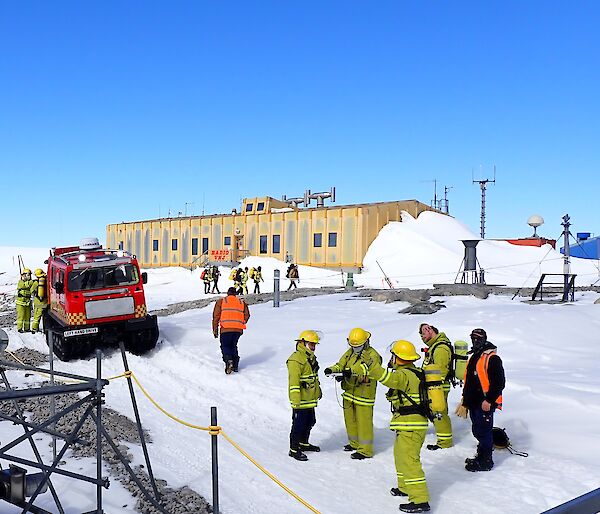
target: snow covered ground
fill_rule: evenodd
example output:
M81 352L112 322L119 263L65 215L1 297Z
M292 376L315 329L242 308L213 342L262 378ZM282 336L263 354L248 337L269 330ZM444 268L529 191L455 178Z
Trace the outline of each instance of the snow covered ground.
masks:
M430 316L397 314L407 304L374 302L346 294L299 299L274 309L270 303L252 306L249 327L239 343L241 359L239 374L225 376L218 345L211 332L212 306L158 319L162 339L155 351L143 357L129 356L130 366L150 393L166 409L192 424L208 425L211 405L219 407L219 423L231 438L321 513L397 512L398 500L389 495L389 488L396 484L392 450L394 434L388 430L390 414L384 386L379 388L375 411L375 458L356 462L340 450L346 441L337 383L321 375L324 396L319 405L311 442L321 445L322 451L303 464L287 457L291 413L287 397L286 359L294 348L294 339L303 329L316 328L326 335L316 352L322 369L335 362L345 350L347 332L356 325L372 332L372 345L388 360L387 345L400 337L419 344L418 327L423 320L436 325L453 340L466 339L474 327L484 327L504 361L507 378L504 411L496 415L495 425L505 427L515 447L531 454L527 459L497 450L493 472L472 474L464 470L464 458L473 454L475 446L468 421L453 417L455 447L433 453L423 449L422 456L434 513L538 513L600 486L597 461L600 431L600 377L596 370L599 357L600 305L594 304L600 294L577 292L575 304L527 304L507 296L490 296L486 301L468 297L442 297L447 307ZM357 285L383 286L377 260L399 287L420 287L453 280L463 256L461 239L476 238L454 219L424 212L418 219L388 224L368 250L364 274L354 276ZM210 439L205 433L183 427L165 417L140 395L139 404L144 425L155 441L149 446L155 474L175 487L187 484L210 500ZM222 513L300 513L309 511L283 491L221 438L219 442L221 507ZM482 241L477 251L489 283L534 286L541 271L562 272L561 256L549 248L523 248L500 242ZM149 270L147 300L151 309L204 296L198 273L176 268ZM126 382L117 379L105 389L107 405L126 415L131 415ZM3 248L0 253L0 293L13 293L18 273L11 265L11 255L21 250ZM301 286L342 285L340 273L300 267ZM104 507L108 513L131 512L132 499L113 479ZM577 284L594 283L598 278L597 262L574 259L573 272L579 273ZM10 350L25 345L47 353L43 336L10 332ZM86 497L78 484L68 483L73 499L66 512L74 513L93 507L93 492ZM94 375L94 360L58 364L61 370ZM243 265L262 265L265 277L270 277L275 266L285 270L285 264L271 259L248 258ZM121 372L120 356L112 353L102 361L106 377ZM30 251L24 260L33 269L48 250ZM2 422L1 440L5 441L16 428ZM450 392L451 409L461 395L457 388ZM141 462L141 451L133 451L137 463ZM426 442L435 440L431 429ZM273 289L268 278L264 290ZM221 291L228 283L224 275Z

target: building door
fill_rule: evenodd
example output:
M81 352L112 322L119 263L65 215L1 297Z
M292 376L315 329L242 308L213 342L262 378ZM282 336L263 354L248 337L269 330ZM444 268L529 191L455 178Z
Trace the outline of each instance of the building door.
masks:
M236 261L241 261L245 257L244 246L244 241L243 243L244 235L234 235L234 240L233 259Z

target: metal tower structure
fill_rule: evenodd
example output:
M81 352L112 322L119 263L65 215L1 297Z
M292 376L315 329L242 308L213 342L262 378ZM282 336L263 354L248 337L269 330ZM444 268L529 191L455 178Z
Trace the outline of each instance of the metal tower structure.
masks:
M473 184L477 183L480 185L481 195L481 214L480 231L480 235L481 239L485 239L485 221L486 213L485 215L486 203L486 191L488 183L495 184L496 166L494 164L494 176L493 180L488 179L478 180L472 180Z

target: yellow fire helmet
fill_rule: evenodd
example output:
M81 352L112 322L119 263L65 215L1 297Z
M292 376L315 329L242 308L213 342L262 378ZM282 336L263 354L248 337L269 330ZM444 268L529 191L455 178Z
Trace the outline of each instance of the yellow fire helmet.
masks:
M352 329L349 334L347 340L348 344L353 347L357 347L362 345L366 343L371 337L371 333L361 328L356 327Z
M44 272L42 269L38 268L39 269L36 269L34 273L37 278L38 276L38 278L46 274Z
M31 275L31 270L27 268L24 268L21 273L22 275L27 274Z
M418 355L414 346L411 342L404 340L397 340L392 343L391 353L399 358L399 359L407 361L415 361L420 359L420 356Z
M303 330L300 334L296 340L296 342L308 343L312 343L317 344L319 343L323 336L320 331L312 330Z

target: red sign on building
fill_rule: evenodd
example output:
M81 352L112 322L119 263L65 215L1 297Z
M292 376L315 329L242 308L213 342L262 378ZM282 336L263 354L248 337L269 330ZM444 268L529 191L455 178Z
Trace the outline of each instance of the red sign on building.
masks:
M231 261L231 250L229 249L224 249L220 250L210 250L209 253L209 257L210 261Z

